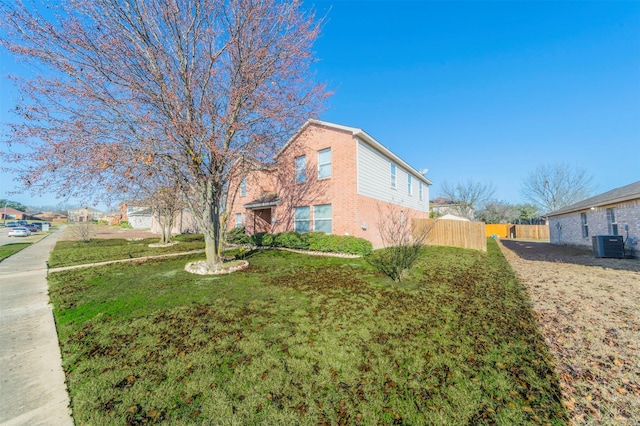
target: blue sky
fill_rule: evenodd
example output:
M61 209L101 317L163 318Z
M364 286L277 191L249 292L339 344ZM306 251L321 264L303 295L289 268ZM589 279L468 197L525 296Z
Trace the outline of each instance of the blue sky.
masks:
M323 34L316 46L319 78L328 82L336 91L322 119L361 128L418 169L429 168L427 176L432 180L431 197L438 196L440 183L465 181L492 182L496 189L496 198L514 203L522 202L520 188L522 180L538 165L559 162L586 168L593 173L599 193L640 180L640 2L514 1L410 1L334 1L313 1L319 14L327 16Z
M418 169L429 168L427 177L434 182L430 197L438 196L441 182L488 181L494 185L497 199L513 203L523 202L520 190L522 180L538 165L561 162L588 169L595 179L599 193L640 180L640 1L381 1L304 0L326 19L322 36L316 44L317 77L336 91L320 119L361 128ZM0 196L30 204L43 204L50 199L5 194L12 186L6 175L0 175ZM9 81L0 79L0 122L4 122L11 107ZM13 59L0 55L0 71L3 75L14 68Z

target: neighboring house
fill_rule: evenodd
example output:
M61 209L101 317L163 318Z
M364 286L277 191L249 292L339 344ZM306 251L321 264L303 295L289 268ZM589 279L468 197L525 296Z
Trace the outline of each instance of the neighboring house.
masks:
M395 213L410 217L429 218L429 187L432 183L415 169L361 129L315 120L308 120L275 157L273 166L253 171L239 179L236 192L229 195L227 228L244 226L248 233L295 231L303 232L318 231L339 235L350 235L367 239L376 247L382 246L378 226L382 218L395 208Z
M119 211L110 211L112 212L107 212L103 213L100 217L100 220L105 222L110 225L117 225L121 222L122 218L122 213Z
M46 221L60 223L68 222L68 218L65 211L58 211L56 212L43 212L39 213L34 216L36 219Z
M149 229L150 232L160 234L162 230L157 218L153 215L151 207L142 202L130 201L120 203L120 220L129 222L132 228L137 229ZM172 234L194 233L198 232L198 227L194 218L189 209L185 209L175 215L172 230Z
M10 207L0 207L0 213L2 220L26 220L31 217L26 213Z
M459 215L460 206L453 201L453 200L441 197L437 197L430 201L430 210L432 217L437 218L447 214Z
M142 203L143 204L133 201L128 201L120 204L119 209L122 215L121 220L129 223L132 228L137 229L151 229L152 215L151 207Z
M173 221L173 227L170 234L191 234L199 232L199 228L195 219L188 208L183 210L175 215ZM151 220L151 225L150 229L151 233L162 234L162 227L156 216L153 216Z
M72 222L83 222L96 221L100 220L101 216L104 213L94 208L89 207L77 208L79 209L68 210L67 213L68 220Z
M640 181L628 185L612 190L547 214L550 234L550 243L560 245L567 245L585 248L592 248L592 236L601 235L623 235L624 241L633 244L637 250L637 243L640 239Z

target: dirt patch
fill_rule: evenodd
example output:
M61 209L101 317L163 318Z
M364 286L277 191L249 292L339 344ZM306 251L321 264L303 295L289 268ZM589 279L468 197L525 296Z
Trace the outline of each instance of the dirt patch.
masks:
M568 410L573 424L634 424L640 417L640 262L636 259L609 259L595 258L591 252L538 242L510 240L501 240L500 245L505 256L527 289L545 339L557 363L556 370L560 378L563 395L563 403Z

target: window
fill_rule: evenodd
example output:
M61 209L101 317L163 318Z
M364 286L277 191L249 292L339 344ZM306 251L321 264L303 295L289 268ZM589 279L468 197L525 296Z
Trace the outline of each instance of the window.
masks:
M240 186L240 195L242 196L246 196L247 194L247 181L245 176L241 181Z
M332 231L332 204L326 204L324 205L320 205L314 206L314 231L323 232L330 234Z
M616 221L615 212L615 208L608 208L607 207L606 212L608 227L608 231L609 235L618 235L618 227Z
M306 156L302 155L304 156L297 157L295 160L295 172L296 178L295 176L296 183L302 183L306 182Z
M421 202L424 198L423 189L423 182L421 181L419 181L419 199Z
M294 214L294 230L297 232L309 232L310 228L310 209L309 205L304 207L296 207Z
M392 188L396 188L396 165L392 163L391 164L391 186Z
M408 175L407 186L408 194L411 195L412 195L412 176L410 175Z
M587 217L586 213L581 213L582 234L583 239L584 238L586 238L589 236L588 229L587 221Z
M242 227L243 225L242 217L242 213L238 213L236 214L235 223L235 227L238 228Z
M318 178L320 179L327 178L331 177L332 172L331 155L331 148L327 148L318 152Z

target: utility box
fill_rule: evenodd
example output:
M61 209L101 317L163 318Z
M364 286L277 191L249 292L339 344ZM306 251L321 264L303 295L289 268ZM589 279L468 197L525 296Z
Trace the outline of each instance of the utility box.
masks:
M593 252L595 257L604 258L624 258L624 245L622 236L614 235L597 235L592 237Z

